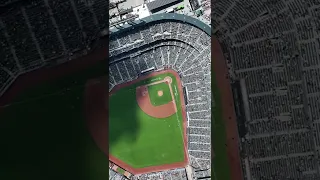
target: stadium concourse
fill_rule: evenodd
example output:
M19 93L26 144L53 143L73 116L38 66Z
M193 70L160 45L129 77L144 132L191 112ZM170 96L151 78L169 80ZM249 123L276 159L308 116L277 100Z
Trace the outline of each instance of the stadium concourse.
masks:
M218 38L230 68L230 76L235 83L235 92L238 91L238 106L240 114L243 118L238 118L239 132L242 140L240 149L244 178L248 180L261 179L275 179L316 180L320 179L319 151L320 147L320 71L319 46L320 2L312 0L268 0L264 1L258 0L214 0L212 25L214 35Z
M128 82L138 78L141 72L147 69L162 70L168 68L172 69L179 73L183 85L186 90L186 106L188 126L188 149L189 163L193 170L192 175L195 178L199 178L210 179L211 173L210 169L211 165L211 137L210 139L211 116L211 28L198 20L184 15L171 13L169 14L156 14L134 22L123 29L112 31L110 35L109 49L110 57L110 65L109 92L115 86L119 84ZM132 179L187 179L186 169L178 169L133 176ZM110 169L110 174L113 174L113 178L119 175Z

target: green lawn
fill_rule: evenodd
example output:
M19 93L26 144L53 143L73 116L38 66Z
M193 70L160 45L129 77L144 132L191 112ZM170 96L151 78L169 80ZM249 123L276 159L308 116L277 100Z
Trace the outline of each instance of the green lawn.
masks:
M108 157L101 152L93 141L85 125L85 120L83 108L83 102L84 84L87 79L100 76L107 73L107 65L105 61L83 71L52 81L47 82L35 87L27 89L13 101L17 102L5 108L0 115L1 122L0 129L0 140L1 144L0 153L0 179L49 180L63 179L94 180L108 179ZM70 91L61 91L65 87L69 87Z
M212 93L215 104L212 109L213 120L212 127L212 140L213 144L212 144L215 157L213 158L212 171L212 179L215 180L230 180L231 176L230 174L230 170L228 162L227 151L225 144L226 144L226 131L222 113L222 105L220 96L220 92L217 86L215 79L214 73L212 73Z
M135 88L140 85L150 83L152 78L162 78L169 76L173 78L173 84L174 88L177 88L177 83L175 78L171 73L166 73L148 79L126 87L119 90L110 96L109 103L109 153L128 164L134 168L140 168L174 163L175 162L184 162L183 130L181 129L183 121L182 116L181 107L178 107L178 113L167 118L161 119L152 117L144 113L139 107L136 101ZM176 94L176 103L180 104L179 94ZM162 85L157 87L165 88ZM153 92L157 90L152 88Z
M172 102L172 97L170 91L169 85L168 84L163 82L163 83L156 84L154 85L148 86L148 90L150 98L152 105L157 106L169 103L171 100ZM163 93L163 95L162 96L158 96L158 92L160 89Z

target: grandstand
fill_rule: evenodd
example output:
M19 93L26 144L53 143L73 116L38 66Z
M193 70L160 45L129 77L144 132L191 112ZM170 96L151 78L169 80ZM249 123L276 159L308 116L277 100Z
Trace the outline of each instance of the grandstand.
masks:
M136 21L134 26L129 25L125 25L124 29L112 31L110 35L109 52L110 59L109 86L109 91L117 85L131 81L137 78L142 71L150 68L156 71L162 70L168 68L172 69L179 73L183 86L188 89L186 109L188 113L188 151L189 163L194 170L192 175L196 178L210 179L211 174L210 170L211 164L211 140L210 136L211 132L211 53L211 30L209 26L196 19L183 15L171 13L169 14L156 14ZM178 170L160 172L145 174L132 178L147 179L187 179L186 169L176 169Z
M0 3L1 7L0 20L0 72L1 76L0 83L0 97L19 75L47 66L54 66L71 60L88 53L88 51L94 49L96 40L99 38L101 31L107 28L108 14L104 12L108 5L108 1L95 1L91 3L80 0L65 1L59 0L49 0L8 1L6 0ZM5 5L10 6L7 9Z
M307 0L268 0L264 1L256 0L247 1L227 0L215 0L212 11L212 27L214 35L219 41L229 67L229 76L233 81L240 82L241 94L243 103L242 124L241 137L245 131L245 135L241 140L241 146L242 150L241 157L244 177L238 179L283 179L316 180L320 179L319 151L320 147L319 138L320 102L320 88L319 31L319 1Z

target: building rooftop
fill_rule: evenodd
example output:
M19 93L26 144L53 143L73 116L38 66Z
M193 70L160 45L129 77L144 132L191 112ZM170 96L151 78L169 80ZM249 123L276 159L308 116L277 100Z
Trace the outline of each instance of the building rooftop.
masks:
M151 11L167 5L173 3L181 1L179 0L156 0L154 1L153 1L147 4L148 9Z

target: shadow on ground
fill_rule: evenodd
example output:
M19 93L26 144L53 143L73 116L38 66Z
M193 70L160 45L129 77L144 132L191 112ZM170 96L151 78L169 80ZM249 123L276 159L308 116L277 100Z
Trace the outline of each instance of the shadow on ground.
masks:
M139 118L137 113L139 108L137 103L135 86L130 86L134 88L131 88L128 86L126 87L121 87L113 92L112 93L112 97L110 97L109 104L110 117L109 126L109 146L112 147L119 145L117 144L123 144L127 142L128 146L136 141L139 135L140 128L141 128L137 118ZM117 148L116 147L117 151L122 151Z
M114 88L111 97L109 97L109 109L110 113L109 128L109 142L110 150L118 153L118 155L124 152L123 156L127 158L131 156L131 160L125 159L128 161L136 161L135 152L130 152L130 144L135 144L139 137L139 133L143 127L139 120L142 111L139 111L140 107L138 105L138 98L142 98L142 96L136 96L136 89L139 85L143 85L151 83L150 79L139 81L132 85L121 85Z
M116 144L123 139L130 139L131 143L135 141L139 130L139 125L136 119L132 113L133 103L131 99L120 97L114 102L110 104L109 102L109 98L108 77L101 77L100 78L92 79L88 81L86 85L85 96L85 105L86 121L88 125L89 132L90 132L92 137L100 149L108 156L109 154L109 148ZM113 115L112 120L109 121L110 116L110 113ZM133 95L126 93L129 97ZM109 111L113 111L112 113Z
M136 85L132 85L121 87L120 88L116 87L116 91L111 93L117 95L116 93L119 92L124 96L114 98L119 101L112 100L112 103L109 102L109 111L115 111L111 114L119 114L119 116L113 116L112 122L109 122L109 146L115 145L120 141L126 140L133 143L137 140L139 131L141 127L138 121L139 117L140 118L138 113L139 109L137 101L140 96L136 98L136 89L137 85L142 85L151 83L150 79L145 79L147 80L137 81ZM124 89L125 93L121 93Z

